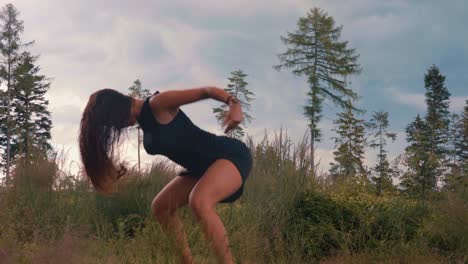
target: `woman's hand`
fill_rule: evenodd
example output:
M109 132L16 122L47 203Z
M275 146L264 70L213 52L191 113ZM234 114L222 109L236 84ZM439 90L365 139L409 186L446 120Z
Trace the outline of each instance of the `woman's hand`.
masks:
M241 122L243 118L243 114L240 103L232 103L229 110L226 114L223 121L223 127L226 126L224 133L228 133L229 131L233 129Z

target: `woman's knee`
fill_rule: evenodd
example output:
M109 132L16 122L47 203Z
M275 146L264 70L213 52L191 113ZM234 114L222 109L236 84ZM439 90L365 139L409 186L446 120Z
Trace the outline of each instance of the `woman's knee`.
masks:
M170 216L174 214L177 209L185 205L188 201L188 197L191 190L196 183L197 179L190 177L183 177L177 176L156 195L151 204L151 212L153 216L157 218Z
M156 196L153 200L151 206L151 212L154 217L159 221L167 218L174 214L176 210L176 208L168 206L168 204L163 201L164 200L158 198L158 196Z
M189 203L188 201L189 206L197 218L202 218L205 214L211 210L213 210L214 205L205 197L201 194L196 192L191 192L189 198Z

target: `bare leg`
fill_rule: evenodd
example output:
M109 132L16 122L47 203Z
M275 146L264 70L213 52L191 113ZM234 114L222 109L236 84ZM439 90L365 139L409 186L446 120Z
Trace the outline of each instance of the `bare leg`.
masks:
M189 197L189 204L201 226L206 238L212 247L220 263L224 263L228 264L233 263L233 258L229 248L229 244L225 228L215 209L215 205L221 200L238 190L242 183L241 175L235 166L231 161L224 159L219 159L211 165L194 187Z
M152 213L160 224L165 233L171 236L175 239L176 246L181 250L182 256L182 263L193 263L192 255L188 245L185 231L183 229L182 223L177 215L176 210L188 203L188 199L190 192L198 179L186 176L176 176L173 180L164 187L152 201Z

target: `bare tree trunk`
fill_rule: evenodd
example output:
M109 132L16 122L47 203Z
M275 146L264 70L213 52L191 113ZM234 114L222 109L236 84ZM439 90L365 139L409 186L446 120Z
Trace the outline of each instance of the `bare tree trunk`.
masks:
M140 141L141 143L140 134L140 130L141 129L137 128L138 134L138 170L141 175L140 155Z
M11 93L10 72L11 71L10 64L10 58L8 58L8 78L7 82L8 98L7 120L7 151L6 172L6 177L5 182L7 187L9 186L10 180L10 129L10 124L11 100Z
M314 130L315 129L311 128L311 170L313 173L315 169L314 168L314 163L315 165L314 158ZM314 127L313 123L312 126Z
M315 125L315 113L316 105L314 105L315 101L316 91L316 87L318 86L317 75L317 59L315 55L312 76L313 76L312 91L312 109L311 130L311 170L315 178L315 172L314 151L314 144L315 138L314 136L316 123ZM317 30L318 29L314 28L315 36L315 40L314 51L316 55L318 51L318 45Z

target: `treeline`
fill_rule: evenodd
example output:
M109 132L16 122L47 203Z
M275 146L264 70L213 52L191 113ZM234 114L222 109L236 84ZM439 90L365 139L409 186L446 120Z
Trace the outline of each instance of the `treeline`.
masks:
M424 115L417 114L413 121L406 126L406 139L409 145L405 147L405 152L399 155L390 163L386 149L389 140L395 141L397 134L389 131L389 113L382 110L373 113L369 121L359 118L351 108L347 107L341 112L337 114L338 118L334 122L337 136L333 138L335 143L334 160L330 165L329 175L332 179L357 177L370 181L373 185L376 193L380 195L384 192L395 192L400 191L425 200L434 192L446 188L466 195L467 186L468 140L468 99L466 103L464 109L458 113L449 111L450 94L445 84L445 78L436 66L432 65L424 76L424 82L427 111ZM376 163L371 169L364 166L363 161L366 148L374 148L378 150ZM395 186L392 179L399 179L399 184Z
M322 135L319 125L322 115L322 104L324 100L329 100L342 109L334 121L335 126L332 130L338 135L332 138L335 144L334 153L334 161L330 163L331 167L327 176L333 179L348 178L357 178L371 182L377 194L400 191L426 200L431 192L447 188L465 195L468 184L467 178L468 148L468 99L462 112L454 113L449 112L450 93L445 85L445 76L441 74L437 66L433 64L424 75L424 84L427 109L426 114L422 117L418 114L406 128L406 139L409 145L405 148L405 152L397 157L392 164L388 161L387 140L396 140L396 134L389 131L389 113L382 110L373 112L371 119L367 121L359 117L367 111L356 107L359 97L349 86L349 78L360 73L362 69L358 62L359 55L354 48L348 48L348 41L339 40L343 26L336 26L333 18L320 8L313 8L303 17L299 18L295 32L290 32L280 38L285 46L285 51L277 56L282 63L273 67L278 70L291 69L293 74L306 77L310 89L307 94L309 103L304 106L304 115L308 118L311 141L310 152L310 168L317 177L314 151L314 143L321 141ZM363 164L366 147L378 149L377 164L371 168L366 168ZM392 183L392 179L400 179L400 184L396 187ZM403 165L407 169L400 169Z
M407 192L418 196L424 199L433 191L438 189L438 182L442 183L443 187L466 195L468 184L467 178L468 166L468 99L463 110L459 113L449 113L449 100L450 94L445 85L445 77L434 64L425 75L424 80L426 91L425 95L427 108L424 118L419 115L406 127L407 140L409 144L405 149L404 161L409 170L401 175L402 180L401 185Z
M318 165L315 161L315 147L323 137L319 126L322 116L322 105L325 100L329 100L341 109L334 121L336 136L332 138L335 144L333 161L327 176L333 179L359 177L370 181L379 195L386 191L394 192L399 190L425 199L432 192L444 187L458 192L466 193L467 182L468 130L468 99L463 111L456 113L449 112L450 93L445 85L445 78L436 65L432 65L423 76L427 109L424 115L418 115L406 128L406 138L408 145L403 153L391 162L386 149L389 140L394 141L397 135L390 131L389 113L383 110L374 111L369 121L359 117L367 111L356 107L359 96L350 86L349 78L360 73L362 69L358 61L359 55L356 50L348 46L348 42L340 39L343 26L336 26L333 18L320 8L313 8L303 17L299 18L296 29L280 37L286 50L278 56L280 64L273 66L276 70L291 69L293 74L306 77L310 89L307 93L308 104L303 106L305 116L309 122L308 129L310 133L310 170L316 175ZM0 148L2 152L0 166L6 176L3 185L11 186L11 170L19 159L27 163L33 151L46 158L56 154L50 144L52 123L47 101L44 96L51 84L46 76L40 74L40 68L37 64L38 57L27 50L35 41L25 42L20 38L24 30L23 22L19 18L19 11L11 4L6 4L0 12L0 82L5 89L0 89ZM236 95L242 104L245 118L240 125L230 132L229 136L241 139L245 136L245 127L254 118L249 114L253 93L248 89L247 74L240 70L232 71L225 90ZM364 166L363 161L366 148L378 150L377 163L371 169ZM140 81L136 80L129 90L129 95L141 98L151 95L147 89L143 89ZM225 104L212 109L220 125L227 110ZM138 127L138 147L142 143ZM399 185L395 186L392 179L399 179Z
M3 184L10 187L13 183L11 173L15 168L15 164L22 163L27 164L31 163L33 152L36 158L41 157L45 160L53 156L54 152L50 143L52 123L48 106L48 100L44 97L51 84L48 78L40 73L40 67L37 63L38 56L31 53L28 49L35 41L23 42L21 35L24 30L23 22L19 18L19 11L11 4L7 4L0 10L0 85L5 89L0 89L0 148L2 152L0 166L5 176Z

